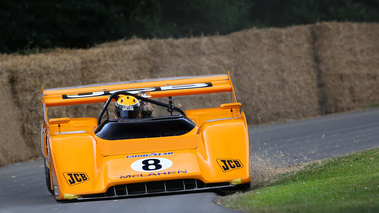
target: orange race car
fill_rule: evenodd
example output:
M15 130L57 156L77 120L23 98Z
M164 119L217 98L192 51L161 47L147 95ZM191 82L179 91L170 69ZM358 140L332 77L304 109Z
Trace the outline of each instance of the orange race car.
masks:
M43 98L44 120L41 133L42 152L44 157L47 189L58 200L106 198L124 197L153 194L205 190L237 190L250 188L249 143L248 127L244 113L240 110L241 104L237 102L231 80L229 75L210 75L204 76L183 77L124 82L43 90ZM230 93L231 100L211 108L183 110L174 105L173 97L195 97L190 95L206 95L211 93ZM104 103L103 108L99 107L99 117L70 118L68 117L48 118L47 108L51 107L92 103ZM163 108L166 114L156 117L153 112L154 107ZM158 101L167 98L167 102ZM107 111L111 107L111 114Z

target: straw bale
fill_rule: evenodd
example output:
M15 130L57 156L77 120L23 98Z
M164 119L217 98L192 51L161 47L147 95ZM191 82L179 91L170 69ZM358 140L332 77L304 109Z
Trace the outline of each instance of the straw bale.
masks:
M0 127L0 133L1 137L0 142L0 166L4 166L10 162L20 161L30 159L32 155L28 146L25 142L22 132L22 120L18 119L21 113L19 109L12 100L14 98L12 94L12 83L8 73L4 72L0 69L0 82L1 86L0 95L0 110L1 120L3 123Z
M379 24L373 23L341 23L332 22L318 24L313 26L313 30L316 38L315 44L315 48L318 49L322 76L324 87L322 88L325 100L325 112L328 113L342 112L352 110L360 109L379 102Z
M131 40L131 42L123 42L123 45L115 46L109 46L97 47L86 50L81 50L77 52L78 56L81 61L81 68L80 72L84 75L84 84L101 83L108 82L123 81L145 79L148 75L150 67L149 66L149 61L148 48L145 40Z
M40 154L39 141L40 127L42 120L41 86L45 85L49 87L54 87L57 85L62 85L69 86L79 84L80 82L78 75L72 65L75 64L75 58L68 55L62 55L59 57L52 57L42 54L41 55L19 56L15 56L11 59L5 62L0 63L0 70L4 70L8 75L8 83L4 82L3 88L11 88L11 90L6 90L10 97L9 101L10 101L15 105L13 115L15 124L19 125L19 128L11 129L17 134L19 130L21 130L24 141L29 149L30 155L37 158ZM3 138L0 140L8 140ZM3 120L7 118L2 118Z
M249 124L257 124L282 121L307 117L311 117L319 115L319 107L317 101L317 88L315 82L315 76L314 63L312 55L312 47L310 44L311 36L308 27L304 26L299 26L281 29L248 30L230 35L233 39L234 43L236 63L231 76L236 80L234 84L238 95L241 99L245 107L249 107L247 113Z
M254 124L297 119L304 117L317 116L319 111L316 93L315 75L309 29L304 27L293 27L288 29L248 30L232 34L228 36L216 36L179 39L165 39L161 40L155 39L147 41L149 52L150 64L149 77L181 76L216 74L230 71L239 100L245 104L245 110L250 124ZM181 105L195 107L200 104L204 107L208 107L213 104L211 100L201 97L180 102ZM225 100L224 97L215 95L212 99Z

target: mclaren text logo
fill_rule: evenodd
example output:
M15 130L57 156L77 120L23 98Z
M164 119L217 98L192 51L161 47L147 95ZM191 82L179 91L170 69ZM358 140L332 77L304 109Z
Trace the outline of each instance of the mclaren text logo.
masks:
M223 172L227 172L242 168L243 168L243 165L240 160L236 159L217 159L217 162L221 168Z
M85 182L90 180L88 175L85 173L71 173L67 172L63 174L68 184L71 186Z
M210 87L212 87L212 83L208 82L209 83L198 83L190 84L176 85L172 85L157 87L142 88L130 89L121 90L105 91L98 91L85 93L67 94L62 95L62 98L65 99L86 98L90 97L107 96L111 95L114 93L122 91L128 92L132 94L138 94L146 92L163 91L175 90L192 89Z
M148 173L134 174L124 175L120 175L120 179L131 179L136 178L153 177L159 177L173 175L182 174L186 174L187 172L186 168L185 170L175 170L164 172L154 172Z

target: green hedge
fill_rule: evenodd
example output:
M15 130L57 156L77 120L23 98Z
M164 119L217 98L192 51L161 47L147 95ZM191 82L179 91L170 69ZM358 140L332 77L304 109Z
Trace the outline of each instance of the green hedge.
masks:
M308 24L320 21L344 21L379 22L378 0L278 0L194 0L188 1L166 0L157 1L153 0L62 0L58 1L38 0L15 0L13 1L0 1L0 52L9 53L25 49L62 47L69 48L86 48L95 44L127 38L135 36L142 38L157 38L199 36L197 35L225 34L247 28L254 27L283 27L291 25Z

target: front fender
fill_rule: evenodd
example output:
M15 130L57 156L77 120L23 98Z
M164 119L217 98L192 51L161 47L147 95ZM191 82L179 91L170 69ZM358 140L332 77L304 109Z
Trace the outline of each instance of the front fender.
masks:
M84 134L70 135L57 135L50 137L50 153L51 165L54 175L54 182L57 184L59 195L56 199L66 199L71 195L82 194L87 192L100 191L104 189L104 178L99 174L103 173L103 164L101 154L93 137L89 134L83 133Z
M240 183L246 183L250 182L249 145L249 138L248 129L244 117L239 118L229 119L208 122L203 124L200 129L200 133L202 141L198 148L198 158L202 172L209 181L216 180L219 182L229 182L232 180L240 180Z

